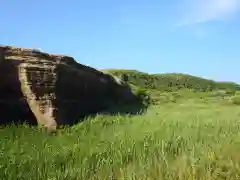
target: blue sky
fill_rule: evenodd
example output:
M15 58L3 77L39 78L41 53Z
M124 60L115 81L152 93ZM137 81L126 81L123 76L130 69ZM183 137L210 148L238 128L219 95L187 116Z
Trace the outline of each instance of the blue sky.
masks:
M45 0L38 1L30 0L19 1L13 0L6 0L1 3L0 12L0 43L4 45L9 45L20 46L29 48L34 47L50 53L64 54L72 56L80 63L87 64L96 68L111 68L134 69L150 73L157 73L176 72L187 73L216 80L240 82L240 73L239 69L240 65L240 4L239 0L144 0L67 0L69 1Z

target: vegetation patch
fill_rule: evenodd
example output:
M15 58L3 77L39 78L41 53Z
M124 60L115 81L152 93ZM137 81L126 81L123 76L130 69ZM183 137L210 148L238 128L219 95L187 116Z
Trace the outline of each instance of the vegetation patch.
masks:
M215 90L220 90L235 91L240 90L240 85L230 82L215 82L215 81L202 78L190 75L178 73L156 74L149 74L133 70L132 70L107 69L109 70L104 70L104 72L112 73L110 74L120 77L129 83L139 86L146 89L155 89L163 91L176 91L180 89L188 89L196 91L201 91L203 92Z
M231 100L232 100L232 103L236 105L240 105L240 95L237 95L233 96Z
M0 128L0 137L0 179L14 180L19 179L51 179L66 180L84 179L93 180L98 179L102 180L113 179L117 180L148 179L176 180L195 179L209 179L213 180L224 179L239 179L240 158L239 153L240 149L239 140L240 136L239 131L240 127L239 123L240 109L240 96L237 84L227 83L219 83L187 75L177 74L154 75L128 70L114 70L109 73L118 78L119 82L128 85L135 96L134 103L125 103L123 107L120 101L119 105L126 112L134 110L140 103L144 108L144 113L135 113L133 117L130 113L117 113L108 114L104 112L92 117L87 117L84 121L70 127L64 126L53 135L49 135L33 127L12 125ZM113 112L116 107L119 111L119 107L112 106ZM223 105L223 101L229 102Z
M239 143L239 117L240 111L239 106L223 106L217 102L204 103L196 98L191 101L185 99L175 103L165 103L150 107L145 114L135 116L121 115L98 115L71 127L65 127L57 132L55 135L48 135L35 128L26 126L18 126L14 125L0 129L0 150L1 150L0 157L1 164L0 169L0 179L16 180L17 179L87 179L91 180L98 179L161 179L165 180L186 179L238 179L240 162L239 152L240 148Z

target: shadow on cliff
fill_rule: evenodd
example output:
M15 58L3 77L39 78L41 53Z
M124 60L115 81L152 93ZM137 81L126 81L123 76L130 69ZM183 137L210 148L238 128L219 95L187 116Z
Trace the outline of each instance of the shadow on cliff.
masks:
M55 116L57 120L59 125L72 125L81 121L85 119L89 116L93 116L100 113L115 115L116 114L131 114L131 115L143 113L147 107L145 102L144 104L141 96L135 95L127 84L119 84L112 76L104 74L91 68L84 66L75 67L78 69L76 70L72 69L64 65L59 65L57 69L56 96L55 106L58 108L55 112Z
M119 84L112 76L104 74L91 68L76 64L73 66L60 65L55 69L56 79L54 90L49 91L55 91L56 100L52 103L56 109L54 113L54 117L59 125L72 125L85 119L89 116L93 116L100 113L115 115L116 114L131 114L131 115L143 113L147 107L143 100L143 96L134 94L127 84ZM18 67L19 61L10 60L12 61L7 61L1 62L0 69L2 76L0 76L0 123L1 125L13 123L18 124L27 123L31 125L37 125L37 121L30 109L22 93L18 75ZM33 86L34 93L39 94L43 90L47 93L48 89L42 86L37 92ZM49 72L48 76L54 77Z
M23 95L21 91L19 79L18 74L18 70L17 65L20 61L16 61L12 60L13 61L7 61L1 62L0 69L1 74L0 79L0 125L5 125L13 123L18 124L29 123L27 124L33 125L37 125L37 121L35 117L31 111L26 101L23 97Z

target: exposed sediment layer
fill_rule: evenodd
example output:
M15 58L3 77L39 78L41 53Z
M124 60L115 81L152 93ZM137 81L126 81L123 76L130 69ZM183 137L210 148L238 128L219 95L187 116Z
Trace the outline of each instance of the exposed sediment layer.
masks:
M73 58L68 56L56 55L40 52L33 49L18 48L9 46L0 46L0 107L2 111L2 121L23 120L36 121L39 125L44 126L50 129L56 129L57 125L62 124L70 124L78 120L82 117L88 114L97 112L105 108L111 102L127 100L131 99L132 97L131 91L125 86L118 83L109 75L103 73L93 68L77 63Z

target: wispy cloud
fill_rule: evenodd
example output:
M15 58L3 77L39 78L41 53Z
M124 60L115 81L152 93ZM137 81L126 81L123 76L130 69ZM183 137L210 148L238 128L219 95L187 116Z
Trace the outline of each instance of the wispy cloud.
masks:
M230 18L239 10L240 4L240 0L185 0L185 3L183 3L182 11L184 12L183 17L177 24L177 26L181 26L188 25L203 23L211 21L220 20L226 20Z

